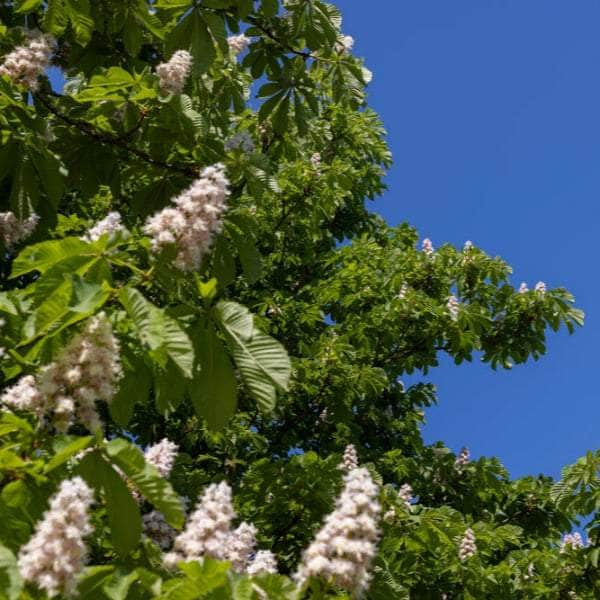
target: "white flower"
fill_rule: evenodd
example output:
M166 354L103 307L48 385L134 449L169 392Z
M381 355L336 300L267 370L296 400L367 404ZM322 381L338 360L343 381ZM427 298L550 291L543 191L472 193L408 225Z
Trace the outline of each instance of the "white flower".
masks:
M566 534L563 539L561 543L561 554L570 549L576 550L585 547L585 544L580 533L576 532L572 534Z
M169 476L176 459L179 449L178 445L165 438L159 442L147 448L144 453L146 462L156 467L161 476L165 478Z
M349 35L344 35L339 38L339 42L335 45L338 52L342 52L347 53L353 49L355 41L353 37Z
M244 572L249 565L251 556L255 553L256 535L257 531L255 525L242 522L235 530L228 535L226 542L225 559L232 563L232 569L237 572Z
M28 237L33 232L39 221L39 217L36 213L32 213L25 219L19 219L13 212L9 211L0 213L0 238L7 249L11 249L15 245L22 240Z
M309 577L321 577L344 589L355 592L364 591L368 586L370 577L368 571L375 554L379 533L377 525L381 510L377 499L379 490L366 468L355 468L344 476L344 488L336 503L336 510L328 515L323 526L305 553L295 578L301 586Z
M464 536L461 541L459 548L459 558L462 562L473 556L477 552L477 547L475 541L475 537L474 533L470 527L465 532Z
M545 294L547 290L546 284L542 281L539 281L535 286L535 291L541 293L541 294Z
M358 467L358 458L356 450L353 444L347 445L343 454L342 462L338 466L339 469L348 472Z
M457 298L452 294L448 299L446 307L450 314L453 320L457 320L460 308L460 303Z
M408 285L405 283L403 283L398 294L398 298L401 300L405 300L409 289Z
M5 56L4 62L0 66L0 75L6 75L15 83L20 84L33 91L37 90L38 86L38 76L44 74L50 63L50 59L53 51L54 41L50 36L44 35L34 35L23 45L16 48L12 52Z
M88 512L93 500L93 492L80 477L61 482L58 492L51 498L49 510L45 512L43 518L36 526L34 534L27 544L20 549L18 560L18 568L23 579L33 583L44 590L51 597L63 592L67 596L75 594L77 579L84 567L87 550L83 538L92 532Z
M126 231L126 229L121 222L121 216L119 212L113 211L115 212L109 212L105 218L95 223L95 226L91 227L82 239L89 242L94 242L100 239L103 235L108 234L111 239L115 237L118 233L122 233Z
M227 37L227 42L229 47L236 55L244 51L249 45L251 40L243 34L238 35Z
M183 90L192 65L192 57L189 52L182 50L178 50L172 56L168 62L157 65L156 72L159 78L159 87L165 93L181 94Z
M45 399L40 392L33 375L27 375L20 378L16 384L5 390L1 398L0 402L5 405L13 409L31 412L41 418L47 409L47 404Z
M470 453L469 448L463 447L460 451L455 461L455 465L459 468L466 465L470 462Z
M527 284L524 282L523 282L520 284L519 291L520 294L524 294L528 292L529 290Z
M119 345L112 332L112 327L103 312L88 320L86 326L82 332L76 335L58 355L55 361L41 368L37 376L25 376L14 386L6 390L2 398L3 403L18 409L32 412L41 418L48 412L54 426L61 431L65 431L77 419L92 432L102 426L94 403L99 400L110 402L115 392L116 382L121 374L119 355Z
M410 509L413 497L412 496L413 492L412 488L409 484L405 484L400 487L398 494L399 498L403 501L407 510Z
M429 256L433 254L434 250L433 244L429 238L425 238L422 243L422 250L425 254Z
M313 167L318 170L320 168L322 159L320 153L318 152L314 152L316 153L313 153L310 159L310 161Z
M469 240L467 240L464 245L463 248L464 251L467 252L473 248L473 242Z
M199 269L202 258L210 248L214 235L220 231L222 226L222 215L226 207L226 199L229 193L228 187L229 183L224 174L224 165L219 164L203 169L200 179L193 182L191 186L174 199L175 208L167 207L147 220L143 231L152 238L152 247L155 253L172 244L177 247L176 267L185 271Z
M221 560L226 560L227 544L230 532L230 524L235 515L231 499L231 489L225 481L220 483L209 485L189 518L184 531L177 536L172 551L164 556L165 567L172 568L180 561L199 560L206 556Z
M259 550L249 565L246 571L248 575L253 576L264 574L276 574L278 571L276 558L272 552L264 550Z

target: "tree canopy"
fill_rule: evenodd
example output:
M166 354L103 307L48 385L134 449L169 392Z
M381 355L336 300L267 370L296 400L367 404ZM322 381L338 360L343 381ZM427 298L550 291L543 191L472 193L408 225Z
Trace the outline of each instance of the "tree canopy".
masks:
M426 408L439 401L429 378L444 354L458 365L480 359L494 369L507 369L545 355L547 333L583 325L583 314L566 288L515 286L510 265L468 242L461 248L424 241L410 224L390 225L369 209L369 201L383 193L391 157L382 123L368 106L365 90L372 76L344 33L339 9L321 0L16 0L0 3L0 197L2 394L0 398L0 598L164 599L439 598L599 598L600 450L565 468L560 482L544 476L512 479L497 458L470 459L468 448L455 455L441 443L425 445L420 434ZM416 374L421 382L405 387L402 376Z

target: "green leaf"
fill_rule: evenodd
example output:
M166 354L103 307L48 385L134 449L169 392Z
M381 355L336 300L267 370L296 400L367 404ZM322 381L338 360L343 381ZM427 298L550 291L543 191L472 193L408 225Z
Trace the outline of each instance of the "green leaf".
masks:
M82 600L97 600L102 597L101 589L103 585L113 574L116 568L111 565L104 565L100 566L93 566L87 567L79 578L78 583L78 598Z
M143 405L148 399L150 391L151 381L151 373L144 362L136 357L129 358L132 367L126 370L124 375L121 379L119 385L119 389L109 405L109 412L111 417L116 423L122 427L126 427L133 416L134 406L137 404Z
M119 299L137 328L141 341L146 344L151 350L159 352L164 351L181 370L184 375L189 378L192 376L194 361L194 352L189 338L176 320L166 314L164 310L157 307L147 300L136 288L124 287L119 291Z
M229 226L227 229L231 236L237 249L244 274L249 283L254 283L259 280L262 275L262 257L256 247L253 237L247 232L242 232L235 226Z
M19 571L16 558L10 550L0 543L0 593L9 600L16 600L20 597L23 584Z
M97 490L102 492L106 503L107 513L113 545L119 554L124 557L136 547L140 541L142 529L141 517L138 505L123 479L97 450L84 456L79 465L79 470L86 481Z
M217 304L216 314L219 319L219 323L226 336L229 348L246 387L251 396L256 400L263 411L270 411L275 407L277 389L287 390L291 371L290 359L282 345L274 339L254 327L249 338L247 327L239 327L239 324L247 323L249 312L247 308L234 302L222 301Z
M89 0L64 0L65 10L69 18L73 30L74 36L78 44L85 46L89 43L94 27L94 22L90 15L90 9Z
M91 313L95 312L105 303L108 298L109 292L106 288L105 284L101 285L93 282L86 282L80 275L74 275L72 283L72 296L68 308L70 311L78 313Z
M201 368L189 385L189 391L196 413L207 422L209 428L216 430L222 429L235 411L237 404L237 387L235 373L223 345L211 323L206 324L194 330L196 349Z
M262 0L261 11L268 17L273 17L277 15L279 9L279 5L278 0Z
M86 448L92 443L94 438L91 436L86 436L77 438L56 454L52 458L46 465L44 471L47 473L67 462L70 458L77 454Z
M203 75L209 69L216 57L216 52L213 40L207 26L200 9L195 9L183 19L178 24L171 33L168 40L168 46L171 53L180 48L189 50L193 58L192 70L195 76Z
M142 453L137 447L123 439L114 439L107 443L106 448L108 454L112 460L136 486L142 494L158 511L162 513L169 524L176 528L180 528L184 524L185 517L180 500L167 480L161 477L155 467L146 462Z
M157 410L166 417L178 407L183 399L186 387L186 381L182 378L179 370L170 359L163 370L161 367L156 370L154 378L155 386L155 401Z
M30 12L35 10L39 8L42 4L42 0L18 0L16 7L15 12L20 13Z
M95 256L94 247L74 237L67 237L60 240L52 240L43 242L26 247L17 257L13 263L12 268L11 277L14 278L32 271L37 271L43 273L56 263L69 257L80 255L84 255Z

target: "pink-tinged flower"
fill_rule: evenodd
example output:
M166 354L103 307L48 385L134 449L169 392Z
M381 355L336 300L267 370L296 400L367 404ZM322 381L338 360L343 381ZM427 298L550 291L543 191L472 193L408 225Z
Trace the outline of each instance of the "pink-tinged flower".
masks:
M470 452L467 447L463 447L460 451L455 461L455 465L460 468L466 465L470 462Z
M453 320L457 320L460 308L460 303L457 298L452 294L448 299L446 307L450 315Z
M144 453L146 462L156 467L162 477L168 478L175 462L179 449L178 445L165 438L159 442L147 448Z
M18 243L32 234L39 221L39 216L35 213L30 214L26 219L19 219L13 212L9 211L0 213L0 239L6 248L10 249Z
M164 93L181 94L183 90L191 68L192 62L192 57L189 52L182 50L178 50L172 56L168 62L157 65L156 72L159 78L159 87Z
M342 461L338 466L339 469L348 472L358 467L358 458L355 446L352 444L348 444L345 449L343 454Z
M232 51L236 55L241 53L247 48L251 41L248 37L243 34L238 35L227 37L227 42L229 47Z
M363 468L355 468L344 476L344 488L336 503L336 510L328 515L323 526L303 556L302 562L295 576L296 581L302 586L310 577L321 577L337 586L353 592L361 592L367 589L370 578L369 569L376 552L377 542L379 537L378 524L381 508L377 499L379 491L378 487L373 481L367 469Z
M32 538L20 550L18 560L18 568L23 579L36 585L52 597L61 593L68 596L73 595L76 591L78 577L82 571L86 560L87 548L83 538L92 532L89 516L89 509L93 501L93 492L81 478L76 477L62 482L57 493L51 498L49 510L44 513L43 518L37 525Z
M253 576L265 574L276 574L278 571L276 558L272 552L264 550L259 550L248 566L246 571L248 575Z
M94 242L100 239L103 235L107 234L111 239L120 233L124 233L126 230L121 221L121 216L119 212L113 211L115 212L109 212L105 218L95 223L83 237L84 241Z
M240 573L245 572L255 551L256 543L256 535L257 531L255 525L242 522L237 528L228 535L226 542L225 559L231 563L233 570Z
M459 548L459 560L464 561L471 557L476 553L477 549L474 532L470 527L465 532L464 536L461 541Z
M528 292L530 290L525 282L520 283L519 292L520 294L524 294Z
M5 75L11 79L14 83L22 85L32 91L38 90L38 77L44 73L50 64L50 60L55 42L50 36L44 35L33 35L28 39L24 45L20 46L5 56L4 61L0 67L0 76Z
M545 294L547 290L546 284L542 281L540 281L536 284L535 289L535 291L541 293L541 294Z
M203 170L199 179L173 200L175 207L167 207L147 220L143 231L152 238L152 248L155 253L170 245L174 245L177 250L175 266L184 271L199 269L203 257L209 250L215 235L221 230L223 213L226 208L226 199L229 194L228 181L224 174L224 165L218 164Z
M425 254L429 256L433 254L434 252L434 248L432 243L430 239L429 238L425 238L422 243L422 250Z

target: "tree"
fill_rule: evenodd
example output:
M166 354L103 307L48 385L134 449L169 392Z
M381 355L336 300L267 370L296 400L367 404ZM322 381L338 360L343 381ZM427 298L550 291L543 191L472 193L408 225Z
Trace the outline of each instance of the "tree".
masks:
M434 247L407 224L392 228L366 206L385 189L382 178L391 161L382 125L366 103L365 88L371 76L353 50L336 7L317 0L126 0L19 0L0 4L1 187L3 392L1 397L0 594L9 599L79 594L81 598L409 598L598 598L598 453L566 469L561 483L542 476L511 480L497 458L470 461L467 449L457 457L442 445L424 446L420 434L425 408L437 401L434 386L425 382L405 388L400 379L404 373L429 373L444 352L458 364L480 358L496 370L543 356L547 330L582 326L583 314L565 289L514 289L508 264L471 245ZM589 516L589 545L570 532L580 516Z

